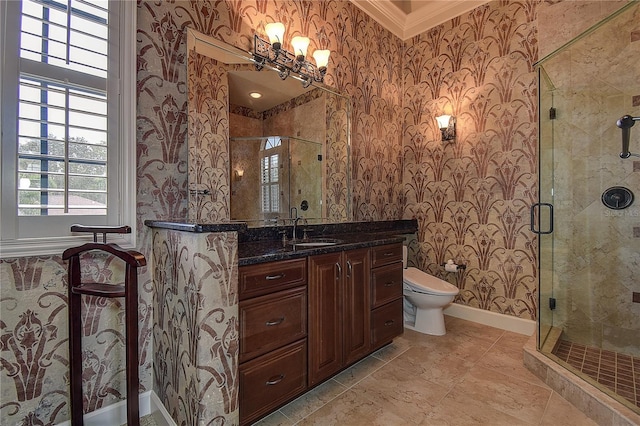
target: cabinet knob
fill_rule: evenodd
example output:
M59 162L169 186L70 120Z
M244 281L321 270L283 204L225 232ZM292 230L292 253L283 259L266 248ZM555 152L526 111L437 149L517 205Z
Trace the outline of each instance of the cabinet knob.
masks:
M274 376L268 379L265 384L268 386L276 385L277 384L281 382L285 377L285 375L283 374L279 374L281 375Z

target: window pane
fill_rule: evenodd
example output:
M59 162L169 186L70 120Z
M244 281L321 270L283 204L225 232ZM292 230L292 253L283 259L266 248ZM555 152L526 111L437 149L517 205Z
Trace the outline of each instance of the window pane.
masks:
M47 76L42 79L23 75L20 81L19 106L19 166L20 178L18 184L20 195L19 215L88 214L106 214L107 169L107 98L104 92L82 90L70 82L52 82Z

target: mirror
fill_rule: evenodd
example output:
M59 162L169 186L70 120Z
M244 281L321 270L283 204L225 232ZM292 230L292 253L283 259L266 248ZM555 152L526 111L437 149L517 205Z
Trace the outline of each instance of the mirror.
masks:
M325 85L315 83L306 88L293 75L283 80L271 69L256 70L251 54L189 28L188 34L188 115L189 177L189 220L198 223L210 223L231 220L245 221L250 226L274 226L277 220L299 215L311 223L351 221L349 179L350 99ZM261 93L261 97L250 97L249 93Z

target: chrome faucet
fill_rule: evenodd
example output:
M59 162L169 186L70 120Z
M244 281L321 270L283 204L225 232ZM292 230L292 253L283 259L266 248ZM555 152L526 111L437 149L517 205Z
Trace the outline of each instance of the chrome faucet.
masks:
M293 227L292 238L292 242L295 243L297 239L297 231L296 233L297 225L299 220L303 218L299 217L295 217L297 218L293 219Z
M296 234L296 232L298 221L302 218L298 216L298 212L296 207L291 207L290 212L290 216L292 221L293 227L292 237L292 241L294 244L297 238ZM294 210L295 212L295 217L294 214Z

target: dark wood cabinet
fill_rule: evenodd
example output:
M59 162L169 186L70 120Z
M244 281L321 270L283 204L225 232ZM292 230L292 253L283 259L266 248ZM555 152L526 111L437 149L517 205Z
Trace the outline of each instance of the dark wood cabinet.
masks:
M369 248L318 255L309 257L309 378L309 386L320 383L342 369L346 365L356 361L368 354L370 345L370 271Z
M342 306L343 316L343 331L344 365L349 365L368 355L370 347L370 295L369 286L370 264L369 249L345 251L346 277L343 288Z
M403 332L403 280L402 243L374 247L371 251L372 262L371 277L371 351L375 350L389 343Z
M239 268L239 380L240 424L245 425L251 423L307 390L307 279L306 258L246 266Z
M402 287L402 243L342 251L239 267L239 387L240 425L246 425L256 421L388 343L403 332Z

